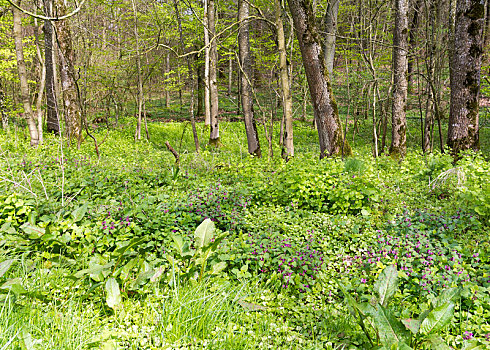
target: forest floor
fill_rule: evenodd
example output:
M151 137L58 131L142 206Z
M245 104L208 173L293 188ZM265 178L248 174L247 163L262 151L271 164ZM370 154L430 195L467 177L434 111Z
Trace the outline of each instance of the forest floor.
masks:
M286 164L280 157L280 149L274 140L272 157L249 157L242 123L224 122L220 123L221 147L217 149L206 146L208 130L199 122L197 128L202 147L199 154L195 153L189 122L149 123L150 140L134 141L131 128L111 130L100 148L100 160L88 139L77 150L48 135L43 145L33 151L21 134L0 132L0 349L367 349L378 345L418 349L432 348L481 349L490 348L490 176L488 127L482 129L482 154L469 153L455 165L451 156L437 152L425 155L420 152L418 128L415 120L408 133L409 153L401 164L385 155L373 159L369 124L361 120L358 136L347 135L355 153L352 158L318 160L317 135L310 122L295 121L295 157ZM164 145L168 140L180 155L179 166ZM93 134L101 141L107 132L101 124ZM268 141L262 137L263 154L267 154ZM279 128L276 122L274 132L277 141Z

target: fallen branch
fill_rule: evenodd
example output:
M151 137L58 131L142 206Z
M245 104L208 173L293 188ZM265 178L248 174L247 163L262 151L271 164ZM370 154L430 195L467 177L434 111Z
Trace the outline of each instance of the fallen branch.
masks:
M167 141L166 140L165 144L168 150L172 153L176 160L176 164L179 165L180 161L180 157L176 150L170 145L171 144Z

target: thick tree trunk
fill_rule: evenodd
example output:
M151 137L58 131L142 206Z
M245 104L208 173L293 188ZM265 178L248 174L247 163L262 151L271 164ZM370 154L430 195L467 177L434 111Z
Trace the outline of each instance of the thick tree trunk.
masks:
M66 133L70 141L74 139L78 141L81 135L81 111L75 77L75 71L74 67L75 59L75 53L72 44L72 34L67 20L57 21L57 40L59 48L60 64L60 75L63 92L64 115L65 117ZM67 11L63 0L54 0L55 7L59 16L65 15Z
M209 0L208 9L208 14L210 42L210 68L209 77L210 99L210 134L209 145L219 146L219 126L218 119L219 101L218 97L217 74L218 57L216 31L216 6L215 0Z
M251 83L252 69L249 38L249 24L248 20L249 12L249 3L245 0L239 0L238 7L238 19L240 27L238 35L239 56L241 69L240 79L241 103L243 112L249 153L258 157L261 157L261 150L253 110L253 100Z
M316 27L315 18L312 6L311 1L307 0L288 0L290 10L292 15L302 57L314 110L315 119L319 136L320 150L320 158L332 156L340 155L342 151L343 133L336 103L333 97L329 78L321 48L321 42ZM345 141L344 148L344 155L350 155L352 151L349 144Z
M293 115L292 98L290 86L290 78L288 72L286 47L284 29L282 17L282 9L280 0L275 0L275 14L277 34L278 48L280 59L280 69L281 87L283 103L283 120L284 122L281 127L283 149L282 150L282 157L287 160L294 156L293 127Z
M22 28L21 19L21 12L15 8L13 8L13 36L14 36L17 65L20 83L20 90L24 111L24 116L27 122L30 136L30 142L31 146L36 147L39 143L39 138L38 131L30 102L30 96L27 75L25 60L24 60Z
M44 46L46 74L45 93L46 91L46 110L47 108L46 126L47 132L52 133L58 136L60 135L60 124L56 93L55 78L55 66L53 56L54 56L53 47L53 24L49 21L44 21ZM52 0L43 0L44 12L47 17L52 15Z
M205 84L205 95L204 99L205 105L205 125L208 126L211 124L211 117L210 84L210 41L209 34L210 36L209 27L209 20L208 16L209 6L208 0L204 0L204 25L205 23L204 32L205 56L204 80Z
M337 27L337 20L340 0L331 0L328 5L324 18L324 32L325 30L324 48L325 64L331 77L332 76L333 68L335 53L336 35Z
M483 49L484 6L482 0L458 0L456 10L454 51L453 55L451 75L451 102L448 135L448 144L452 149L453 154L457 156L459 152L468 149L479 150L479 117L480 75Z
M407 59L408 45L408 0L395 0L395 23L393 43L393 58L394 82L392 108L392 140L389 154L396 158L404 158L406 154L406 115L407 93L407 75L408 63Z

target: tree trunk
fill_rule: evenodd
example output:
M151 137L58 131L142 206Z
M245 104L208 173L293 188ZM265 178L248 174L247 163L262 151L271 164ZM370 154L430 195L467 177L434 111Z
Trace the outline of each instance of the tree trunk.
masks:
M408 0L395 0L395 24L393 42L393 60L394 82L392 108L392 140L390 150L390 155L396 158L404 158L406 154L406 116L407 94L407 77L408 63L407 59L408 43Z
M35 148L39 143L39 138L38 131L30 102L30 96L27 75L25 60L24 60L22 28L21 19L21 12L15 8L13 8L13 36L14 36L17 65L20 83L20 92L23 104L24 112L24 116L27 122L30 136L30 145Z
M60 125L59 112L57 102L55 80L55 66L53 56L54 56L53 47L53 26L51 22L46 20L44 23L44 44L46 75L46 84L45 82L47 112L46 121L46 128L47 132L52 133L58 136L60 135ZM44 10L45 16L52 16L52 0L43 0Z
M143 84L141 70L141 61L139 45L138 20L138 16L135 2L136 1L132 0L133 16L134 16L133 27L133 32L135 39L136 58L137 80L137 93L136 97L137 109L137 123L135 133L135 140L140 140L141 138L142 115L143 99L144 99L143 92Z
M218 59L217 46L216 27L215 29L216 21L216 13L215 0L209 0L208 9L208 14L210 42L210 68L209 77L210 99L210 134L209 145L219 146L219 135L218 112L219 106L217 80L217 71Z
M324 18L324 26L325 36L324 45L325 65L331 77L332 76L333 68L335 53L336 35L337 27L337 20L340 0L333 0L329 2Z
M261 151L259 139L253 111L253 102L251 82L252 68L250 52L249 31L249 24L248 20L249 12L249 3L245 0L239 0L238 7L238 19L240 27L238 35L239 56L241 69L240 79L241 103L243 112L249 153L258 157L261 157Z
M283 136L282 143L283 141L282 157L287 160L294 156L293 129L293 112L290 78L288 72L286 47L284 29L282 17L282 9L280 0L275 0L275 14L277 34L278 48L280 59L280 69L281 87L283 103L283 117L284 123L281 128L283 131Z
M228 77L228 87L227 92L228 96L231 96L232 92L233 76L233 57L231 54L229 57Z
M73 139L79 140L81 135L81 111L75 77L75 71L74 67L75 59L75 53L72 44L72 35L67 19L57 22L56 29L57 33L56 37L58 42L60 62L60 75L63 92L64 115L65 117L66 133L70 142ZM63 0L54 0L55 6L58 16L62 16L66 14L66 8Z
M319 36L316 27L315 18L312 6L311 1L307 0L288 0L289 6L293 19L295 28L309 87L311 98L313 103L315 119L317 126L319 136L320 150L320 158L339 155L342 151L343 132L336 102L332 94L328 71L325 66L325 61L322 52ZM349 144L345 141L344 148L344 154L349 156L352 152Z
M46 77L46 67L44 63L42 58L39 40L39 36L41 29L37 23L37 19L34 19L35 23L34 33L35 37L35 42L37 61L37 68L39 76L38 93L37 91L36 105L37 123L39 144L43 144L43 113L42 106L45 87Z
M196 115L199 116L205 116L205 91L204 70L204 66L201 61L200 63L198 60L197 55L195 57L196 68L197 82L197 108Z
M411 57L408 61L408 89L409 91L411 86L413 82L413 71L414 63L415 51L417 44L417 33L419 21L419 12L422 6L422 0L417 0L414 6L414 11L412 19L410 24L409 39L409 53Z
M167 51L166 55L165 56L165 78L168 79L169 79L170 69L170 51ZM170 89L168 85L170 85L171 84L167 83L165 85L165 106L166 108L170 108Z
M5 96L1 82L0 80L0 116L2 120L2 128L5 130L9 129L8 128L8 116L6 110L5 99L4 101Z
M204 0L204 33L205 55L205 68L204 72L205 90L205 95L204 99L205 103L205 125L208 126L210 125L211 121L210 89L210 55L209 20L208 16L209 6L209 0Z
M451 102L448 135L448 144L452 149L453 155L457 156L459 152L468 149L479 150L479 114L480 76L483 48L484 6L481 0L457 0L454 48L451 75Z

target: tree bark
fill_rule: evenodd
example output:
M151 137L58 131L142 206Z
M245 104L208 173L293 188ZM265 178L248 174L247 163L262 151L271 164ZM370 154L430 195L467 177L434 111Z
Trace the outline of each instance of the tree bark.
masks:
M394 81L392 108L392 140L390 150L390 155L396 158L404 158L406 154L406 115L407 93L407 77L408 63L407 59L408 45L408 0L395 0L395 23L393 43L393 59Z
M0 80L0 116L2 120L2 128L5 130L9 129L8 128L8 116L6 110L5 99L4 101L5 96L1 82Z
M23 104L24 112L24 116L27 122L30 136L30 145L33 147L37 147L39 143L39 138L38 131L30 102L30 96L27 75L25 60L24 60L22 28L21 19L21 12L15 8L13 8L13 31L18 71L20 83L20 92Z
M132 0L133 16L134 16L133 27L133 32L135 39L136 60L137 78L137 93L136 97L137 109L137 123L135 133L135 140L140 140L141 138L142 115L143 101L144 98L143 93L143 82L141 68L141 61L139 45L138 20L138 15L135 2L136 1Z
M324 46L325 64L331 77L332 76L335 53L336 36L337 26L337 22L339 7L340 0L331 0L328 5L324 18L324 27L325 35Z
M319 136L320 150L320 158L339 155L342 151L343 132L336 102L333 97L328 72L322 52L321 43L316 27L315 18L311 1L307 0L288 0L289 6L293 19L299 45L306 74L311 97L313 103L315 119ZM345 141L344 148L344 155L350 155L352 151L349 144Z
M210 134L209 145L219 146L219 128L218 117L219 103L217 81L217 69L218 59L217 46L216 27L215 29L216 21L216 6L215 0L209 0L208 9L208 17L209 25L208 23L210 38L210 68L209 77L210 99Z
M282 151L282 157L287 160L294 157L293 126L293 111L290 79L288 71L285 34L282 17L282 9L280 0L275 0L275 18L277 33L278 48L280 59L280 71L281 87L283 103L283 117L284 123L281 128L283 137L282 142L283 146Z
M204 73L205 91L204 95L205 109L205 125L208 126L211 124L210 85L210 57L209 20L208 16L209 6L208 0L204 0L204 33L205 55L205 64Z
M57 33L56 37L58 42L60 62L60 75L63 92L64 115L65 117L66 133L70 141L74 139L79 140L81 135L81 111L79 98L76 84L74 64L75 64L75 52L73 48L71 29L66 19L58 22L56 28ZM54 2L58 16L62 16L67 13L65 5L63 0L54 0Z
M170 69L170 53L168 50L165 56L165 78L168 79L169 79ZM170 89L168 85L170 85L171 84L167 83L165 85L165 106L166 108L170 108Z
M483 51L484 4L479 0L458 0L456 9L454 50L453 54L451 76L451 102L448 135L448 144L451 148L453 155L457 156L459 152L468 149L479 150L480 146L479 139L479 117L480 75Z
M411 86L413 82L413 72L415 51L417 44L417 33L419 21L419 12L421 9L423 0L417 0L414 5L414 11L412 19L410 24L409 39L409 51L410 57L408 61L408 89L409 91Z
M249 3L245 0L239 0L238 7L238 20L240 28L238 35L239 56L241 69L240 80L241 102L244 119L249 154L261 157L261 151L257 128L254 117L252 89L251 85L252 69L249 36L249 24L248 20L249 12Z
M45 84L47 116L46 117L46 128L47 132L52 133L58 136L60 135L60 127L59 114L57 102L55 82L55 68L53 56L54 55L53 48L53 24L49 21L44 21L44 46L46 74L46 80ZM43 0L44 10L45 15L49 17L52 16L52 0Z

